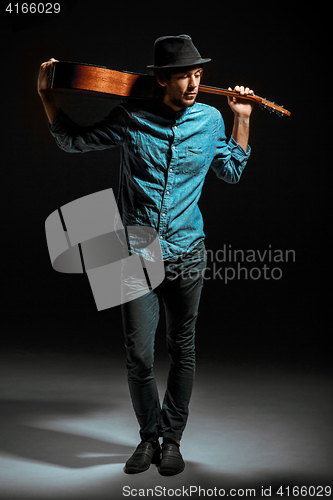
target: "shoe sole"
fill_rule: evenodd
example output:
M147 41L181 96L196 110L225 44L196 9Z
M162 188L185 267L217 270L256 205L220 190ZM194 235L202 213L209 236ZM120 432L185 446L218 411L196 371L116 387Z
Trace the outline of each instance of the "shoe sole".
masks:
M161 470L160 466L158 469L160 475L165 476L170 476L179 474L184 471L185 467L185 465L183 468L179 470L167 469L163 469Z
M126 466L124 466L123 471L127 474L136 474L144 472L148 470L150 466L150 464L147 468L140 470L130 468L126 468Z

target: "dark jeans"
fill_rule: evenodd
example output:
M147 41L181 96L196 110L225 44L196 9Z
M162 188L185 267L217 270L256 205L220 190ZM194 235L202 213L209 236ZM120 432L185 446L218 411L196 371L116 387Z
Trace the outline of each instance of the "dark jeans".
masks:
M190 253L172 261L165 261L165 278L159 286L145 295L122 305L122 313L127 357L128 381L134 410L140 426L141 440L152 441L161 436L180 440L188 418L188 408L192 390L195 368L195 329L206 261L205 243L201 242ZM164 400L161 407L153 371L155 334L159 319L160 304L165 307L167 346L171 361Z

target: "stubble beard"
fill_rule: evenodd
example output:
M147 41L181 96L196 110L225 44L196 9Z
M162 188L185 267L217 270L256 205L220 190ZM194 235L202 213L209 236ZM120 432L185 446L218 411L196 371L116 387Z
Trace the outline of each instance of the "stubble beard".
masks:
M190 107L192 107L195 103L196 99L196 95L195 97L190 99L186 99L185 97L181 98L172 97L170 100L174 105L180 108L184 109Z

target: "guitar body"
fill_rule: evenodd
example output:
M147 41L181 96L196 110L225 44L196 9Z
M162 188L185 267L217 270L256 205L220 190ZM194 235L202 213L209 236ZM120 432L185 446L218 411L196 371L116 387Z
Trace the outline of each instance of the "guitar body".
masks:
M149 75L113 70L105 67L79 63L59 61L53 64L49 76L49 89L60 91L74 91L77 93L96 96L109 97L115 96L142 99L153 98L156 94L156 82L154 77ZM206 86L199 86L199 91L202 92L228 96L234 96L241 99L251 100L270 112L274 112L280 116L290 116L291 112L273 102L267 100L256 95L250 95L242 96L237 92L219 88Z
M81 94L92 95L101 94L102 97L110 97L114 96L140 98L152 98L154 94L155 80L154 76L136 74L127 72L113 70L105 67L71 62L56 62L53 67L49 79L50 89L65 91L74 91Z

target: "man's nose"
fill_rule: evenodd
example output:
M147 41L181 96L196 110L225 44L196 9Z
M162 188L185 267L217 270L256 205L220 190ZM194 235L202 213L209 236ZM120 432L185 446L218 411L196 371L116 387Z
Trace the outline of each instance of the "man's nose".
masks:
M195 88L196 86L196 80L194 75L192 76L191 77L189 83L189 87L191 88Z

